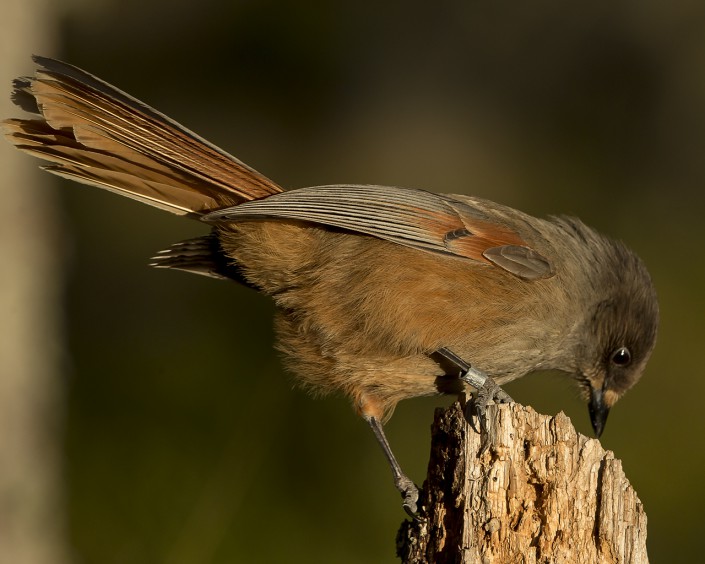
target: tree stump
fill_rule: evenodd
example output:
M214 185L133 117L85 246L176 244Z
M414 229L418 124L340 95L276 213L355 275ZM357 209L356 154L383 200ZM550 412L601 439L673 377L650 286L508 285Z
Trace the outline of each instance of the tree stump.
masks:
M530 408L515 403L491 406L488 412L488 449L478 457L481 447L480 435L466 422L461 404L457 402L447 410L437 409L432 432L432 446L428 474L421 493L421 520L404 522L398 534L396 551L404 563L468 563L646 563L646 517L642 504L623 473L621 463L596 440L577 433L566 415L560 413L554 417L540 415Z

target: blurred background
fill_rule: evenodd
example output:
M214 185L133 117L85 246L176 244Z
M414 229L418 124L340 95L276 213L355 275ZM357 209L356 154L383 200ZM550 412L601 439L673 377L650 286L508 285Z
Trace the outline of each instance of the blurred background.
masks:
M705 447L700 402L705 394L704 362L695 354L703 345L705 206L705 4L695 1L570 3L547 0L532 2L296 2L265 0L70 0L6 0L0 38L0 82L8 95L12 77L33 72L31 53L56 56L84 68L153 105L288 188L330 183L390 184L487 197L537 215L568 213L634 247L649 266L660 295L662 321L658 346L643 380L612 412L601 444L614 451L644 504L649 520L648 548L652 561L690 562L702 556L702 478ZM173 242L206 232L204 227L95 189L56 180L36 170L37 163L0 143L2 208L0 324L0 563L140 563L394 562L395 534L404 516L382 454L368 429L341 397L314 401L292 386L272 348L272 303L238 285L147 268L148 257ZM449 398L402 402L387 428L392 445L409 475L420 483L425 474L434 406L449 404ZM538 373L506 387L511 396L543 413L567 412L580 432L591 435L587 411L565 376ZM2 117L20 115L2 95Z

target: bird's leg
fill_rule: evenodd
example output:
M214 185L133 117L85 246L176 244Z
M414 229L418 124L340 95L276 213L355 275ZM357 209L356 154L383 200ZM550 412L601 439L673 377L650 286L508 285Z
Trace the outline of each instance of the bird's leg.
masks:
M509 403L514 401L490 376L472 366L447 348L443 347L436 352L460 371L459 378L477 390L472 405L479 421L482 444L479 455L483 454L488 449L488 440L486 414L487 405L492 401L499 403ZM470 422L471 417L467 417Z
M418 519L417 512L417 504L419 496L418 489L410 478L405 475L392 451L383 429L383 427L379 419L371 415L362 415L368 423L381 447L393 473L394 483L403 498L403 509L413 518Z

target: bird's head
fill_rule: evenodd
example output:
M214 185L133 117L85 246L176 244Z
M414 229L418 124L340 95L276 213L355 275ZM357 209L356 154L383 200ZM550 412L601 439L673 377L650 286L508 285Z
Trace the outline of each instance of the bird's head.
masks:
M611 242L613 263L600 265L606 269L604 276L596 282L604 299L593 305L580 333L582 341L576 344L577 378L588 405L591 422L597 438L602 434L611 407L640 379L655 344L659 317L658 303L655 290L648 272L639 258L620 243Z

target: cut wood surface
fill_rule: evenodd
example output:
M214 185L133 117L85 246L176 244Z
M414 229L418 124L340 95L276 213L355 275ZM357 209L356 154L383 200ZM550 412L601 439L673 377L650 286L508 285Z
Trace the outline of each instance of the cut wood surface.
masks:
M421 521L405 521L400 530L397 541L399 555L404 563L438 562L444 563L646 563L646 517L642 504L624 474L621 463L596 440L577 433L566 415L560 413L554 417L539 414L530 408L517 404L490 406L488 413L488 449L478 457L481 447L480 435L466 422L460 402L445 410L437 410L432 433L432 448L428 474L421 496Z

